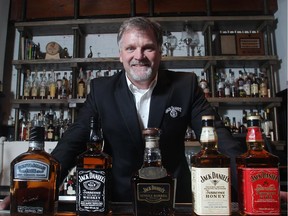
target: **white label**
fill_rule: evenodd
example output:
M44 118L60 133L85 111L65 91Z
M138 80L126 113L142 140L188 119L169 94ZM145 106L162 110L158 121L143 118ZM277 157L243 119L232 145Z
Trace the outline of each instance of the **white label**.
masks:
M201 215L231 215L231 205L230 172L230 168L202 168L192 167L191 172L192 191L194 203L193 207L196 214Z
M14 167L14 177L15 179L28 180L48 180L49 176L49 165L45 163L35 160L26 160L15 164Z

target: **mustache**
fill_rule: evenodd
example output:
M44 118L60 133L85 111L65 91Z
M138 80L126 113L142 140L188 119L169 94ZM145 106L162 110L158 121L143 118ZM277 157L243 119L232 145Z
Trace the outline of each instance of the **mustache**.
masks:
M130 62L130 66L140 65L141 66L150 66L150 62L148 61L142 61L134 60Z

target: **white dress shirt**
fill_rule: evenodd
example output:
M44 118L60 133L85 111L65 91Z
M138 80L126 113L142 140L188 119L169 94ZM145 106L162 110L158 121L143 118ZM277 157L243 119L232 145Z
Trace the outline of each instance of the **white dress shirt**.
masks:
M139 122L142 129L147 128L149 115L150 107L151 96L154 88L156 86L157 80L157 75L156 77L151 83L148 89L140 89L135 86L128 78L126 75L126 77L128 86L130 90L134 96L134 99L137 111Z

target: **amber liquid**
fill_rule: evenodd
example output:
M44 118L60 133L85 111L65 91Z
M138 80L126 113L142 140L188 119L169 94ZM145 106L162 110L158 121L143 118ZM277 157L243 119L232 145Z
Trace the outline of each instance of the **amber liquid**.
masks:
M248 151L237 158L236 158L238 174L238 196L239 210L242 216L243 215L256 215L254 214L249 214L245 213L245 205L243 201L249 197L251 198L250 202L252 202L252 197L253 196L245 196L244 191L244 185L248 183L243 180L243 168L277 168L278 170L278 166L279 162L278 157L271 154L264 149L263 148L263 143L262 141L260 142L254 142L248 143L248 147L249 147ZM270 207L274 205L275 210L276 209L280 209L279 202L274 202L274 204L270 204L269 203ZM265 204L268 206L268 203ZM256 214L259 215L261 214ZM264 214L267 215L269 214Z
M17 216L18 215L27 215L32 216L41 215L50 216L55 215L57 210L58 198L58 180L60 173L60 165L52 156L45 152L41 150L37 150L29 149L28 152L24 153L20 155L11 162L11 186L10 190L11 198L11 215ZM40 161L47 164L49 168L48 180L18 179L14 179L14 165L25 160L35 160ZM43 209L42 213L29 212L28 208L29 210L38 208ZM26 209L27 213L20 213L17 209Z
M77 167L76 171L77 175L76 208L76 211L77 215L85 216L100 215L110 215L112 214L110 202L111 198L111 191L110 189L111 179L112 157L105 153L101 150L102 145L102 141L98 143L89 143L86 145L91 147L86 151L78 157ZM94 171L104 171L106 176L104 177L106 178L105 183L105 199L102 201L105 202L105 208L104 212L90 211L92 212L88 211L90 210L84 211L79 208L80 204L80 198L78 184L79 186L79 180L78 176L79 170L84 170L85 172Z
M176 185L175 180L169 175L163 178L157 179L146 179L140 178L138 174L136 174L131 179L134 196L134 201L133 199L134 205L134 212L136 216L153 216L158 215L167 216L174 215L174 209L175 189ZM159 191L153 189L149 192L144 193L143 191L148 188L154 186L165 187L165 196L157 192ZM163 198L165 199L159 200L159 196L165 197Z

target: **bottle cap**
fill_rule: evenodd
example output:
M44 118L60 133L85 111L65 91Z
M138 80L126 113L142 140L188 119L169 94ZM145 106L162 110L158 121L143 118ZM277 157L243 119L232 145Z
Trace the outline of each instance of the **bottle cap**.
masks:
M213 120L216 118L212 115L204 115L203 117L202 115L202 120Z
M44 141L45 130L44 127L35 126L31 128L30 131L29 140L32 141L40 141L40 142Z
M146 128L142 130L142 134L145 136L159 136L161 131L159 130L161 129L155 128Z

